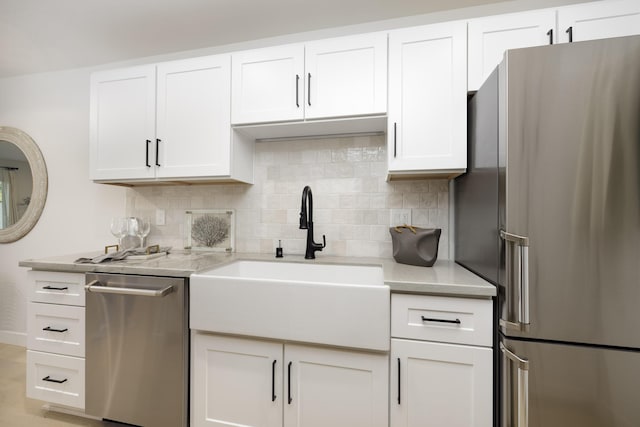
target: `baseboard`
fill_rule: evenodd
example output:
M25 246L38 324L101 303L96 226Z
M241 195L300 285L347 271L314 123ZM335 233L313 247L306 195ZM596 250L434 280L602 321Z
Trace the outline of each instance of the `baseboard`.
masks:
M26 333L13 332L13 331L0 330L0 343L26 347Z
M86 418L96 420L101 420L101 418L93 416L87 414L83 411L79 409L67 407L51 403L45 403L42 407L43 410L56 412Z

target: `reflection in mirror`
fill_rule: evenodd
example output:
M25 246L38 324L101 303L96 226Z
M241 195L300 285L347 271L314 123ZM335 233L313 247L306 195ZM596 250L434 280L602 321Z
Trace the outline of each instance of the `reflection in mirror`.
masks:
M31 170L25 154L15 145L7 141L0 141L0 229L6 228L18 222L23 216L30 202L33 184Z
M46 163L38 146L30 136L19 129L6 126L0 126L0 243L10 243L18 240L25 236L37 223L43 211L47 195L48 183Z

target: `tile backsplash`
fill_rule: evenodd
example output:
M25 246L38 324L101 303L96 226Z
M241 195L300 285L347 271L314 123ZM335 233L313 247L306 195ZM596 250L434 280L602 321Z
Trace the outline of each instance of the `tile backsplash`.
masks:
M308 184L313 192L315 240L322 242L322 234L326 235L327 247L316 255L392 257L392 248L389 230L391 209L410 209L414 226L442 228L439 250L439 259L449 259L449 197L447 180L437 179L386 182L386 143L383 135L338 138L306 139L255 143L254 184L212 184L208 185L133 187L127 191L126 211L129 216L149 216L153 225L147 242L171 246L175 249L184 248L185 211L191 209L234 209L236 214L235 244L237 252L254 253L274 253L279 239L286 254L305 254L306 230L298 229L302 190ZM165 226L155 226L155 209L165 210Z

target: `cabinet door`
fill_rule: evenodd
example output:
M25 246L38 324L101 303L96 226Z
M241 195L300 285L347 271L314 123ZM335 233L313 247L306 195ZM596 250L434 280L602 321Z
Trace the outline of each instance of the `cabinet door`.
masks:
M466 22L455 22L418 27L389 32L389 78L388 153L390 174L407 174L422 172L446 174L464 172L466 164Z
M391 348L390 427L446 426L451 427L491 427L493 410L492 349L470 346L392 339Z
M468 91L477 90L502 59L505 51L511 49L545 45L550 43L555 25L556 14L554 9L545 9L528 12L493 16L471 20L468 24Z
M286 427L388 427L388 355L367 353L294 345L285 345L285 389L286 397L284 415Z
M282 360L283 344L270 342L195 333L192 337L192 370L191 374L192 394L192 404L191 425L195 427L210 426L282 427L282 408L284 397L282 393L282 379L283 373Z
M155 173L151 163L154 157L156 92L155 65L143 66L95 73L91 75L90 91L90 177L95 180L108 179L122 179L153 178Z
M640 2L636 0L596 2L564 7L558 10L558 20L559 40L563 42L592 40L640 34Z
M357 36L337 38L309 43L305 44L305 87L306 91L305 114L306 119L373 114L385 114L387 107L387 33L375 33Z
M231 141L230 118L230 104L231 64L229 55L219 55L158 64L157 144L158 148L157 177L184 177L225 176L230 174L230 147Z
M304 45L286 45L282 46L236 53L232 57L232 120L233 124L294 120L299 120L303 118L304 110Z

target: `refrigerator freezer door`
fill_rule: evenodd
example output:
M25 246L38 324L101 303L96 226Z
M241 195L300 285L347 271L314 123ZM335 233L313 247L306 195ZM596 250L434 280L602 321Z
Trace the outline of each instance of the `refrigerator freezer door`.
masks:
M636 427L640 425L640 407L637 400L637 388L640 383L640 352L608 349L595 347L503 339L500 344L501 384L501 427Z
M500 229L510 234L527 238L527 247L511 244L508 239L502 240L502 262L509 261L509 265L500 270L499 288L502 331L508 335L550 340L640 348L640 336L636 329L640 319L637 303L640 297L640 135L640 36L508 51L500 70L501 127L499 188L501 201L506 207L500 218ZM523 321L528 311L529 324ZM510 322L521 326L508 328Z

